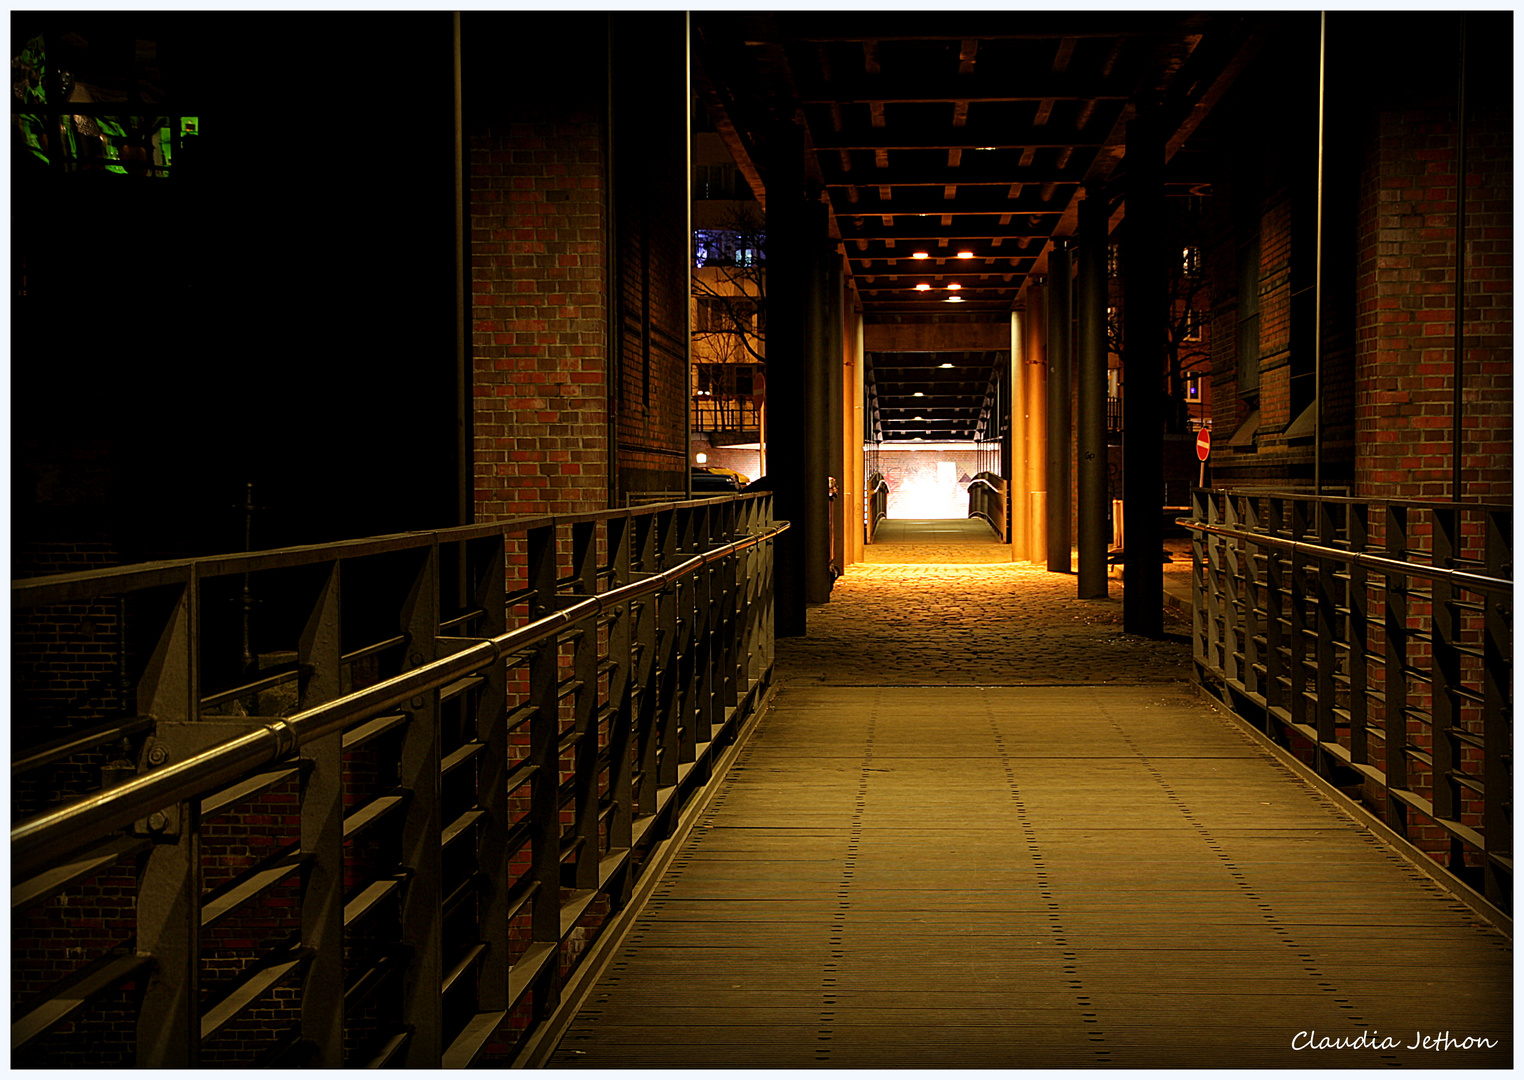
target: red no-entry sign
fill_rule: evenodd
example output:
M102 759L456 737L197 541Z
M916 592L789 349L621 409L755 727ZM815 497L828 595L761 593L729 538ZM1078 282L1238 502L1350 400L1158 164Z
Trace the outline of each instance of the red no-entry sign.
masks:
M1199 431L1196 443L1196 453L1200 461L1205 462L1208 458L1210 451L1210 431L1204 428Z

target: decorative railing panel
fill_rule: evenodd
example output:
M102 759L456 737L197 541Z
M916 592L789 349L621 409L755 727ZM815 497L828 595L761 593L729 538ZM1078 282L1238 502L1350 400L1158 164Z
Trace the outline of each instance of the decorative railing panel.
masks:
M989 522L1003 543L1007 540L1006 481L996 473L980 472L973 478L968 487L969 517L979 517Z
M13 825L13 1063L59 1066L398 1065L429 1068L508 1060L529 1029L555 1007L563 981L606 918L626 900L643 861L767 689L773 664L772 538L788 524L771 521L771 495L746 495L31 579L12 584L16 611L109 598L124 610L122 670L131 678L131 715L47 740L19 739L12 777L59 803ZM247 632L228 613L247 579L254 603ZM256 666L238 661L240 632L255 642Z
M1290 749L1497 908L1512 913L1512 508L1466 503L1382 502L1291 493L1198 490L1194 497L1194 655L1200 682L1272 738Z

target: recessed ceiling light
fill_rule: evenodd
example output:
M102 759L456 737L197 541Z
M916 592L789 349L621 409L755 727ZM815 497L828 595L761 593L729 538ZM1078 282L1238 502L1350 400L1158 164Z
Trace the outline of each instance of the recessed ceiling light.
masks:
M929 258L929 254L926 252L914 252L911 258L918 260L923 260Z
M913 420L920 421L924 420L924 417L918 415L918 416L913 417Z
M955 291L961 289L961 284L955 282L951 282L945 287L949 290Z
M970 259L974 258L974 253L970 251L959 251L957 254L957 258L962 259Z
M915 291L929 291L931 287L929 284L924 283L920 283L915 286Z
M938 366L944 369L950 369L955 366L951 363L944 363Z
M914 392L912 396L917 397L923 397L925 393L917 391L918 392Z
M997 147L991 146L987 146L975 148L982 151L992 151L997 149Z
M963 298L956 296L952 296L945 299L945 303L946 302L956 303L963 302Z

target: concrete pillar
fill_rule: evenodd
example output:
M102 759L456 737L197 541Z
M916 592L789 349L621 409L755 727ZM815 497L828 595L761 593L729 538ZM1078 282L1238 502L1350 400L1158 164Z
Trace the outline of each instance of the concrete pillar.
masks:
M863 528L866 479L863 445L864 439L863 319L860 312L849 310L844 380L847 396L845 411L848 421L844 442L845 471L851 482L849 490L842 498L842 512L847 542L848 566L863 561L865 541Z
M827 217L825 204L812 200L804 206L804 237L807 259L804 304L804 410L803 531L805 548L803 554L805 603L821 604L829 601L831 582L829 564L833 548L829 519L828 482L831 465L831 386L839 368L832 351L832 323L840 307L830 302L831 263L835 255L827 235Z
M768 344L767 475L773 484L775 516L793 525L777 539L775 551L775 635L800 637L806 630L805 591L805 398L805 303L809 258L804 205L804 145L802 128L783 123L775 128L769 141L768 191L765 205L768 266Z
M1124 566L1124 631L1156 638L1162 636L1162 418L1165 406L1164 386L1167 255L1162 227L1164 146L1155 114L1141 106L1126 130L1126 208L1122 250L1124 286L1123 435L1125 561Z
M829 450L828 475L836 481L838 496L831 505L830 546L833 561L839 570L844 570L847 563L844 526L846 482L845 431L845 340L844 265L834 241L827 241L828 358L827 401Z
M1010 413L1004 448L1003 474L1007 482L1007 505L1010 527L1008 537L1013 562L1023 558L1026 550L1026 540L1029 529L1025 508L1027 501L1025 482L1027 430L1023 348L1023 311L1012 311L1010 325L1010 344L1006 377Z
M1081 600L1108 596L1106 559L1109 540L1108 518L1106 420L1107 363L1106 304L1107 202L1102 188L1090 188L1079 209L1080 261L1077 289L1077 331L1076 354L1078 393L1078 595Z
M1046 560L1046 518L1039 508L1046 486L1047 420L1046 300L1047 286L1029 286L1024 321L1024 379L1028 429L1026 460L1024 515L1028 523L1027 538L1028 547L1022 557L1027 561L1038 563Z
M1056 240L1049 257L1048 383L1047 388L1048 435L1046 461L1046 565L1050 572L1070 573L1072 543L1071 520L1072 426L1071 422L1072 394L1071 370L1072 272L1070 252L1064 241Z

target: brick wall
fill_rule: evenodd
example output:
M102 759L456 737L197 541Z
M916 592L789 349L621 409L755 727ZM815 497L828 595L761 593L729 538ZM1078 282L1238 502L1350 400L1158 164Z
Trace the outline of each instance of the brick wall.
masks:
M1451 497L1454 351L1457 142L1453 113L1437 110L1386 111L1377 117L1362 182L1358 298L1361 331L1357 347L1357 495L1440 500ZM1462 497L1471 500L1511 500L1511 329L1511 140L1505 123L1474 118L1468 131L1465 259L1466 351L1462 393Z
M472 334L476 518L481 521L546 512L580 512L603 507L607 501L607 322L605 278L607 255L604 169L600 120L590 111L539 107L474 128L469 137Z

